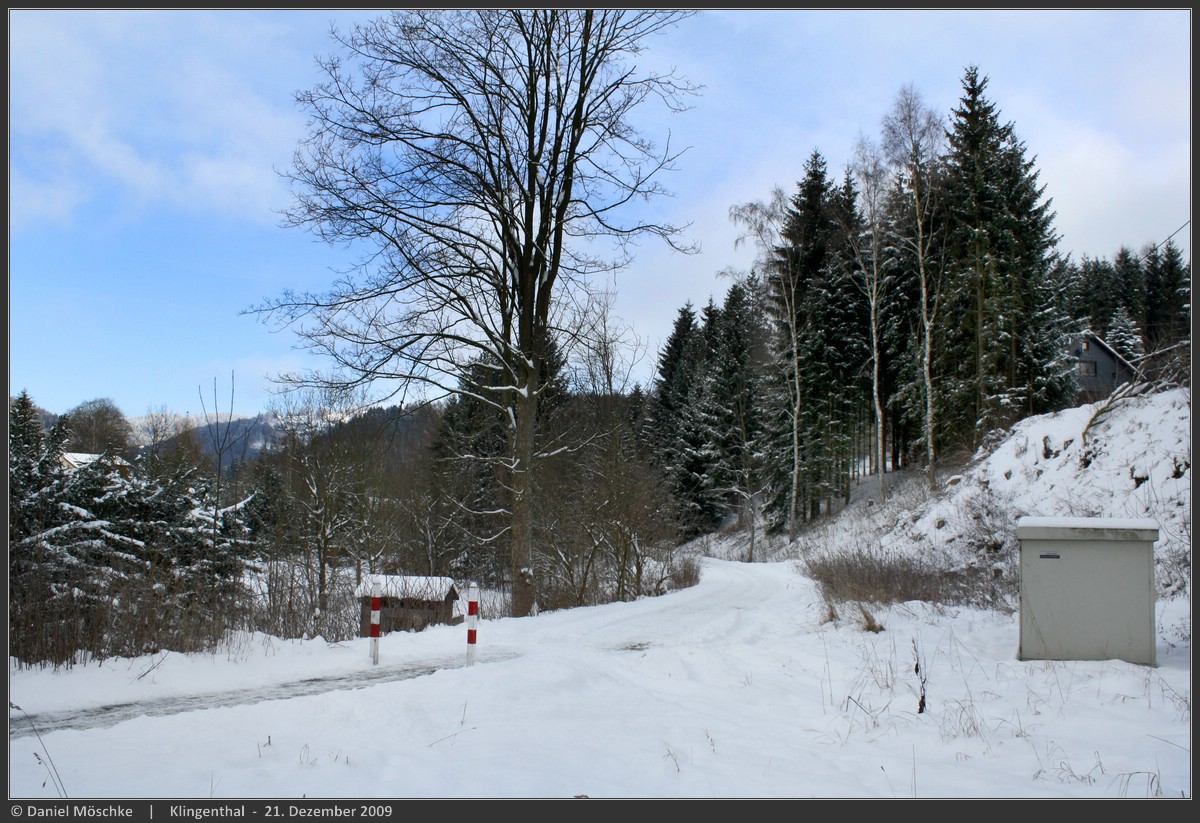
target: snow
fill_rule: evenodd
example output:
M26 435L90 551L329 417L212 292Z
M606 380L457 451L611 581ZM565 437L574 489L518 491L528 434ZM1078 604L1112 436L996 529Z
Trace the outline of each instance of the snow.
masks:
M370 574L364 576L354 592L354 596L359 598L373 596L375 583L379 583L381 596L402 598L420 596L432 599L445 599L455 588L455 581L451 577L437 576L432 577L426 576Z
M239 634L216 653L116 659L61 670L10 668L10 798L58 798L60 788L73 798L396 798L985 798L1191 798L1190 584L1159 587L1156 603L1156 667L1120 661L1018 661L1018 612L909 603L869 608L882 631L870 632L850 608L833 620L816 583L803 575L795 557L771 555L762 537L755 564L737 561L745 536L709 537L698 585L653 598L518 618L480 619L472 666L464 625L382 636L375 666L367 637L342 643ZM1154 553L1164 567L1181 551L1190 554L1190 416L1187 393L1169 392L1116 406L1080 438L1096 406L1031 419L961 472L944 494L901 511L864 500L855 505L888 520L877 543L898 551L920 546L967 562L974 556L967 520L956 508L988 492L1004 502L1002 529L1014 530L1019 517L1153 519L1163 531Z
M65 465L71 468L81 468L98 460L104 455L92 453L66 452L61 456ZM110 459L114 465L121 466L129 466L130 464L125 459L118 455L110 455Z
M1085 530L1093 529L1139 531L1158 531L1158 522L1150 518L1133 518L1127 519L1115 518L1053 517L1025 516L1018 521L1018 528L1044 529Z

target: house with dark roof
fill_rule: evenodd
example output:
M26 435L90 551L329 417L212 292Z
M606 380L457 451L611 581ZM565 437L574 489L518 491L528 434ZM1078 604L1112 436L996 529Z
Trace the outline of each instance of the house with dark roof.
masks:
M1119 386L1134 380L1138 370L1125 358L1092 331L1084 331L1072 344L1071 352L1076 364L1076 374L1079 387L1079 403L1095 402L1108 396Z

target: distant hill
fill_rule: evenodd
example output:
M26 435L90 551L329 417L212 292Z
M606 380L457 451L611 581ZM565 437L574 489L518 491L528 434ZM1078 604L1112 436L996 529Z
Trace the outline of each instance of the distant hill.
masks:
M234 464L254 461L266 449L270 448L280 435L280 424L271 416L264 414L257 417L239 417L210 424L192 425L189 431L196 441L203 455L215 462L218 450L222 451L222 468L227 469ZM399 407L369 408L335 424L341 432L349 431L365 438L382 438L397 459L404 460L407 452L427 440L437 419L437 411L427 408L406 412ZM169 451L178 436L165 443ZM138 454L144 453L149 446L142 444Z
M244 463L256 459L263 450L272 444L275 436L275 429L267 415L251 418L235 418L230 421L223 421L195 427L193 431L204 455L215 462L219 450L223 450L222 461L222 469L228 468L236 462Z

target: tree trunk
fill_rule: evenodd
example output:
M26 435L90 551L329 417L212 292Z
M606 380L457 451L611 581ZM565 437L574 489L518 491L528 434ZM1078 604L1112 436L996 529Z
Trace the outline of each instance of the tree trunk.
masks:
M882 395L881 354L882 345L879 337L878 298L873 298L870 305L871 319L872 359L873 364L872 381L872 396L874 408L875 430L875 448L874 452L876 464L875 469L878 474L880 503L884 502L886 496L885 481L886 460L885 455L885 421Z
M923 376L925 392L925 431L927 462L926 470L929 490L936 490L936 469L934 439L934 410L932 372L931 365L932 349L931 330L927 316L924 320L924 336L922 358ZM924 293L924 284L921 291Z
M532 492L531 475L535 444L536 400L534 378L527 374L523 381L525 390L516 392L513 406L516 417L513 439L511 538L511 567L512 589L511 615L515 617L529 616L535 613L536 594L534 573L531 496Z

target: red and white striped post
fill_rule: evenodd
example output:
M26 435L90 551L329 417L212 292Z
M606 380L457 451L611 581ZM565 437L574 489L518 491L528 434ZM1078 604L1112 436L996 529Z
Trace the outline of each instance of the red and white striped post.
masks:
M371 640L371 653L372 663L377 665L379 661L379 647L381 599L381 581L377 578L373 580L372 589L370 636Z
M469 585L467 620L467 666L471 665L475 662L478 615L478 585L473 582Z

